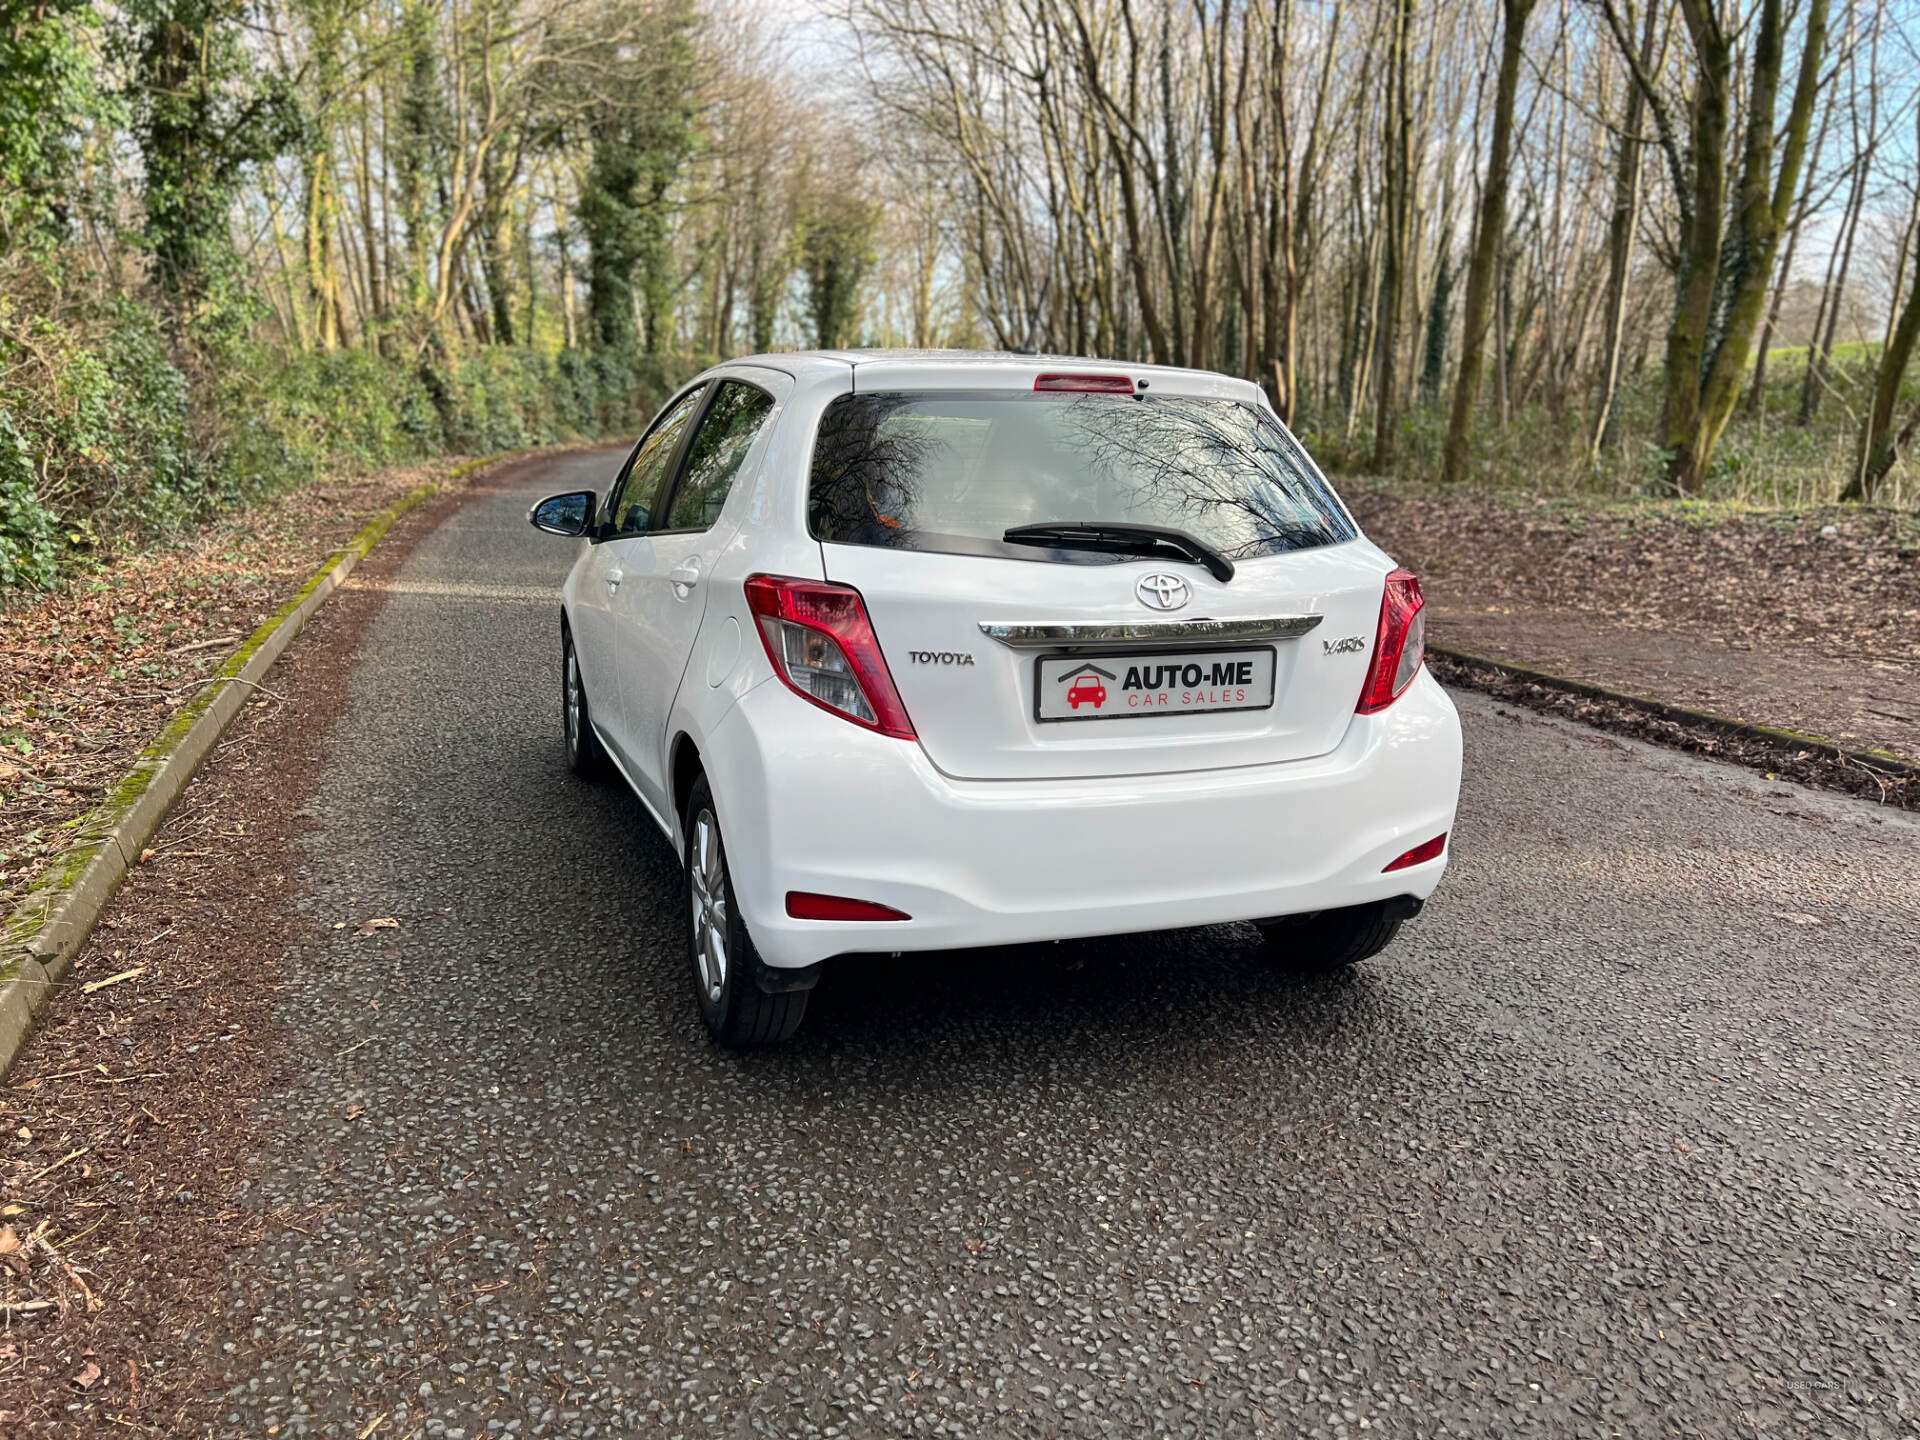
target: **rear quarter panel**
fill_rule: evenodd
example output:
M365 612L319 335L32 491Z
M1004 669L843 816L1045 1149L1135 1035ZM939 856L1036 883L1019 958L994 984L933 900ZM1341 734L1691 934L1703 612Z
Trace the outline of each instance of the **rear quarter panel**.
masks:
M775 410L728 497L719 525L738 523L702 581L710 587L705 612L662 739L664 761L670 768L676 747L684 738L705 758L713 732L744 693L774 677L744 595L744 580L757 573L823 579L820 547L805 527L806 477L814 431L825 405L851 387L850 368L802 378L762 368L741 366L715 370L717 379L731 375L761 386L775 396ZM722 826L731 824L722 800Z

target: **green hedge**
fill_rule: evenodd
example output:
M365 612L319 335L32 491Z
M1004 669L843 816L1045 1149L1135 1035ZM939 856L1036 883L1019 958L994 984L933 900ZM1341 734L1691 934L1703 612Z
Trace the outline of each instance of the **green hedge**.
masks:
M260 501L330 474L412 462L450 453L476 454L633 430L657 407L681 368L653 358L493 348L463 352L443 360L358 350L293 354L255 341L186 355L169 342L155 310L120 300L90 308L0 287L0 591L49 586L102 550L168 540L233 507Z

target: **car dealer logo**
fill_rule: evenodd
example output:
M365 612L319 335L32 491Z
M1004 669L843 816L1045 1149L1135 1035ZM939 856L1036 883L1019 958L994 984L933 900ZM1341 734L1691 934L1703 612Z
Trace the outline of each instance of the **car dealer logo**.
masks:
M1142 577L1136 584L1136 597L1149 608L1164 611L1176 610L1186 605L1190 597L1190 590L1186 581L1178 576L1162 572L1156 572Z
M1097 710L1103 709L1108 699L1108 693L1103 682L1117 679L1117 675L1088 662L1069 672L1057 677L1057 683L1070 683L1066 696L1070 708L1077 713L1083 703Z

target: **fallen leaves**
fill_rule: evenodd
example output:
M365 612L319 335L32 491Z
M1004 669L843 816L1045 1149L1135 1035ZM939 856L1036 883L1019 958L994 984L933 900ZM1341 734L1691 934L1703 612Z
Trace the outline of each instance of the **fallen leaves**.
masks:
M103 1372L97 1362L89 1360L72 1378L72 1382L76 1388L84 1391L92 1388L100 1379Z
M241 722L149 845L157 854L132 872L73 981L76 1019L46 1027L0 1096L0 1201L22 1203L25 1216L7 1218L25 1243L32 1274L22 1279L0 1269L0 1341L17 1340L26 1361L0 1368L0 1410L47 1420L20 1433L174 1434L192 1427L177 1417L211 1390L197 1337L227 1295L229 1255L258 1237L260 1212L235 1200L252 1173L244 1158L257 1152L256 1113L275 1076L268 1037L283 956L325 924L284 902L297 879L283 837L299 828L307 778L316 773L355 627L338 617L302 649L301 718ZM79 986L145 964L148 973L83 999ZM404 932L354 944L363 956L400 943ZM104 1372L88 1391L72 1383L89 1358ZM87 1144L94 1149L36 1180L29 1178ZM139 1359L137 1410L128 1358ZM43 1225L56 1254L31 1237ZM23 1144L12 1137L25 1124L34 1136ZM18 758L0 735L0 756Z
M1703 631L1736 645L1756 640L1814 642L1828 655L1913 661L1911 637L1920 627L1920 532L1913 518L1895 511L1839 507L1773 511L1588 497L1548 500L1523 494L1353 482L1342 490L1372 540L1423 575L1429 600L1522 615L1543 606L1576 610L1638 627Z
M355 932L356 936L364 938L382 930L396 930L400 928L400 921L393 917L378 917L365 920Z

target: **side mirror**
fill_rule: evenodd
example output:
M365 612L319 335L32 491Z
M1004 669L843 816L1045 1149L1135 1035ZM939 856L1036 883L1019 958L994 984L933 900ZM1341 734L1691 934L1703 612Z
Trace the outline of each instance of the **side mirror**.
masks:
M593 491L576 491L546 497L535 504L529 511L528 518L533 527L544 532L569 537L578 537L588 533L595 510L596 496Z

